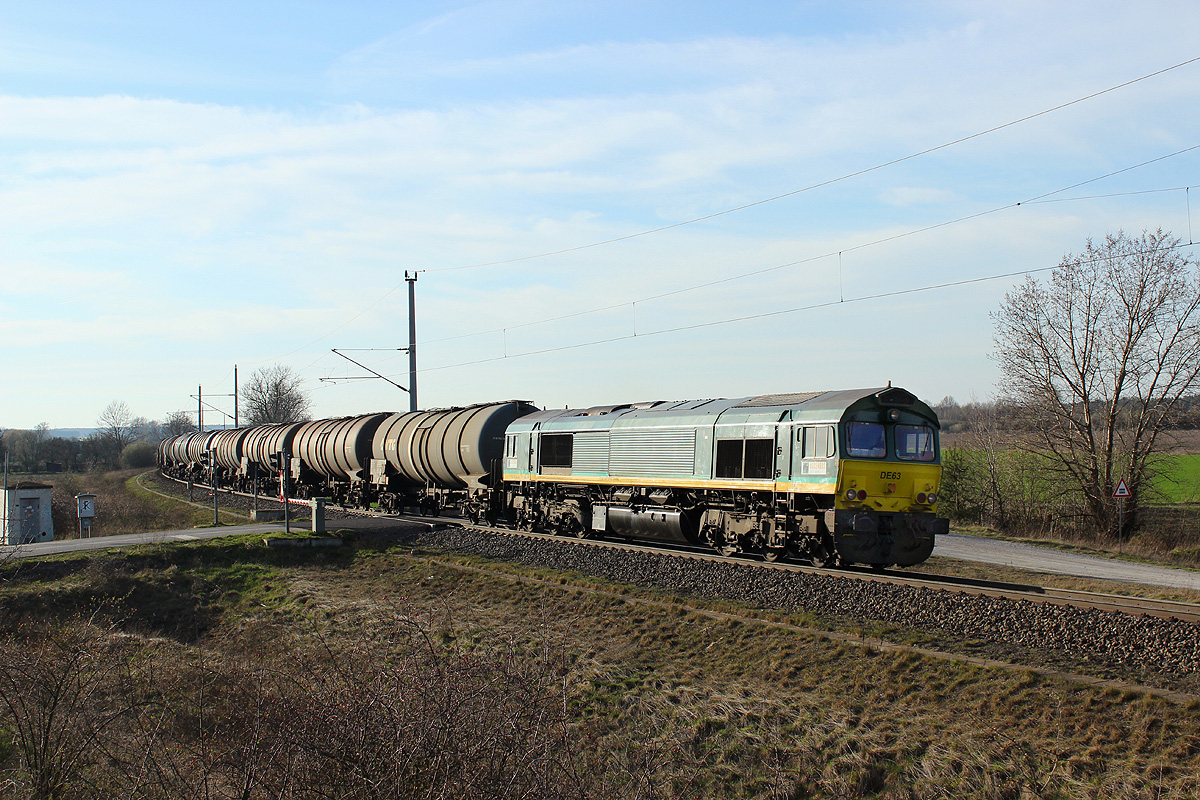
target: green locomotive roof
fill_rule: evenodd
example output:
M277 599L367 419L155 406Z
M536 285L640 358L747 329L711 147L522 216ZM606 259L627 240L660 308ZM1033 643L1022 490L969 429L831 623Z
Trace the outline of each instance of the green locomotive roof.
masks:
M697 425L712 425L717 422L750 424L778 422L789 414L795 421L830 422L840 420L847 411L869 408L902 407L936 423L936 416L929 407L903 388L889 387L765 395L744 398L679 401L659 401L595 407L584 409L548 410L521 417L509 425L508 434L531 431L536 425L543 432L602 430L630 427L667 427Z

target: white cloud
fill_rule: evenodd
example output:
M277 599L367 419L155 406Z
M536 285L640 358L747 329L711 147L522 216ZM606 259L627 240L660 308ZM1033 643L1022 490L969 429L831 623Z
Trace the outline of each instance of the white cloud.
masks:
M145 384L200 381L213 364L281 356L328 370L327 347L404 340L403 270L461 266L564 250L569 254L480 269L425 273L418 285L422 337L513 327L512 348L587 341L700 321L726 319L1053 262L1089 235L1161 222L1182 231L1188 219L1177 197L1027 207L860 250L857 245L1016 202L1195 142L1196 65L945 150L691 226L583 251L572 248L702 216L829 181L1086 94L1187 57L1191 7L1164 4L1154 13L1112 5L1087 14L1053 4L928 4L910 28L683 37L519 38L545 4L529 3L516 22L501 20L502 5L482 4L383 36L332 64L328 80L364 95L285 111L234 103L122 96L0 96L0 236L6 287L0 336L24 358L57 359L74 344L89 342L130 354L124 375L147 373ZM925 295L633 340L534 359L430 373L429 397L452 403L521 388L507 369L550 384L546 401L611 383L605 395L736 391L711 387L723 379L752 393L756 382L853 383L879 366L830 352L841 336L861 355L902 327L918 346L885 355L889 371L912 370L940 394L965 394L952 381L981 383L991 371L984 361L941 373L929 363L944 337L932 322L904 328L939 303ZM942 313L955 326L954 352L986 351L997 285L957 291ZM1200 160L1194 155L1096 185L1096 191L1186 183ZM430 367L505 352L503 335L425 347ZM659 300L629 303L661 292L820 256L819 260ZM517 332L514 324L606 305L615 310ZM97 307L62 306L61 286L86 288ZM499 44L475 47L492 25ZM390 396L354 389L355 402ZM781 357L795 374L779 377Z

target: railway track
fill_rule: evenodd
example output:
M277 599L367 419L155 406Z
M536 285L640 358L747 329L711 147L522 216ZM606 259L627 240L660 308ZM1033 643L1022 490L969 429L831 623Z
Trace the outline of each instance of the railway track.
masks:
M489 526L454 517L438 517L404 514L388 514L330 504L327 509L361 517L391 519L430 525L454 525L495 535L527 538L580 546L639 552L651 552L678 558L717 563L731 563L787 573L835 576L857 580L1046 604L1066 606L1200 624L1200 604L1137 597L935 574L861 569L821 568L799 563L771 562L745 557L725 556L700 548L664 547L658 544L590 538L579 538ZM310 501L291 498L288 502L295 506L308 506ZM221 489L225 493L250 498L252 494ZM259 495L260 499L281 503L278 499ZM211 490L211 486L195 483L196 488ZM167 478L182 484L178 479Z

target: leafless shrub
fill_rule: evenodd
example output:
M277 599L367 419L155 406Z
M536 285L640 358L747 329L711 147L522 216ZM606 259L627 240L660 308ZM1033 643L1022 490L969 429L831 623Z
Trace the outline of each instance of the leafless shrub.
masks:
M120 643L88 623L71 623L51 628L27 626L15 636L0 641L0 703L7 715L18 762L8 775L9 785L35 799L68 797L94 762L95 744L126 711L121 705L111 706L104 701L111 688L112 664L121 660Z
M234 709L229 724L234 740L256 743L229 753L231 777L274 797L301 786L313 796L384 798L427 796L447 798L528 797L548 798L585 796L575 765L574 737L551 665L510 651L470 651L412 621L400 620L390 631L390 647L376 648L326 640L324 652L310 654L285 671L263 676L262 702L255 708Z

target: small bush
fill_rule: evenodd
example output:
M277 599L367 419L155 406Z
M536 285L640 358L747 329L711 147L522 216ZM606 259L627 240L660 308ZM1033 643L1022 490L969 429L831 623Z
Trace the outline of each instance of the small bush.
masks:
M120 456L120 466L125 469L147 468L155 466L157 451L156 446L148 442L135 442L125 447Z

